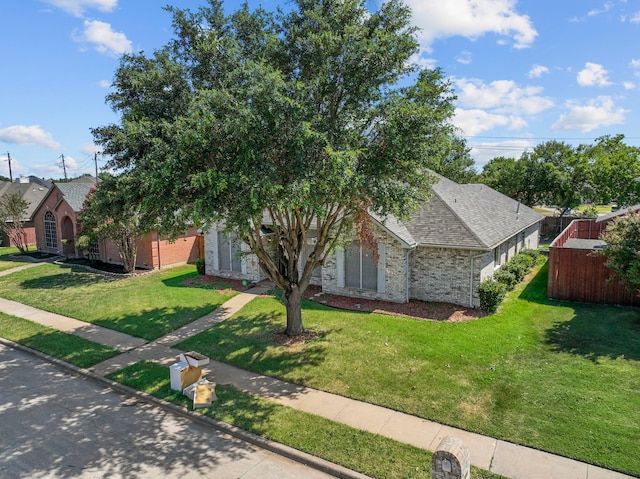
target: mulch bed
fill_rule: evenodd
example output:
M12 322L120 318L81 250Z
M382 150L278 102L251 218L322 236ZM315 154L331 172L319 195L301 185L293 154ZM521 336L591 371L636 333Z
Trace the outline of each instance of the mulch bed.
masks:
M181 282L186 286L193 286L197 287L208 286L215 284L229 284L234 291L242 292L252 287L252 283L245 280L241 280L207 275L200 275L197 277L188 279Z
M472 308L446 303L411 300L407 303L398 303L326 294L322 293L319 286L310 286L305 293L307 299L338 309L379 313L412 318L421 320L444 321L454 322L467 321L479 318L486 315L482 312Z

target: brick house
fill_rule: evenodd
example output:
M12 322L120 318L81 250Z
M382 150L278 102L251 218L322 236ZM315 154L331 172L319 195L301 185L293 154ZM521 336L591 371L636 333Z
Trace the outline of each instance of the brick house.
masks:
M23 219L23 229L26 236L25 241L27 245L32 245L36 243L36 236L33 218L34 213L41 203L52 185L50 182L33 176L23 177L13 182L4 181L0 181L0 197L17 194L28 203L28 206ZM10 238L4 233L0 231L0 246L7 246L12 244Z
M116 245L111 240L103 240L92 245L88 252L78 251L75 243L81 232L81 227L78 223L78 216L83 206L86 196L95 185L95 179L91 177L82 177L67 183L55 183L43 200L33 216L36 234L36 243L39 250L61 254L71 257L81 257L87 253L91 258L117 264L121 263ZM199 258L198 241L198 233L196 228L190 228L185 234L172 242L159 236L156 230L138 238L138 246L136 264L139 268L157 269L171 265L193 262Z
M412 214L410 220L403 223L392 217L382 218L371 214L377 246L378 260L374 261L374 253L365 249L355 240L336 250L323 266L315 271L312 283L320 285L325 293L397 302L407 302L411 299L445 302L479 308L478 285L520 250L526 248L537 249L542 215L512 199L484 185L478 184L461 185L440 176L433 188L433 195L430 202ZM247 246L225 231L222 225L215 225L204 235L206 274L256 281L264 279L255 255L246 254Z

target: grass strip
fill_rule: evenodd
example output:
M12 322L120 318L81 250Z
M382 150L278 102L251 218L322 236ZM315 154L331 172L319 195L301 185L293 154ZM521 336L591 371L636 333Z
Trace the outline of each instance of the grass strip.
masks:
M426 479L431 477L431 452L378 435L363 431L320 417L272 402L266 399L239 391L231 386L216 385L216 393L219 399L210 407L196 410L197 412L259 435L273 441L286 445L370 476L381 479ZM171 390L168 368L149 361L142 361L109 375L110 379L186 408L190 407L189 400L179 392ZM502 477L474 467L471 476L478 479L498 479Z
M81 368L87 368L121 353L115 349L69 334L20 318L0 313L0 336L25 346L65 361Z

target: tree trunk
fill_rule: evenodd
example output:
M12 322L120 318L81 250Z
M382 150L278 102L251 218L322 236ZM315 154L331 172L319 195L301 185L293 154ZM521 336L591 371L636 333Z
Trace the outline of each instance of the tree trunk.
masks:
M287 324L285 332L288 336L297 336L304 333L304 329L302 321L301 304L303 292L297 285L293 285L291 289L284 291L283 297L283 301L286 307L286 314Z

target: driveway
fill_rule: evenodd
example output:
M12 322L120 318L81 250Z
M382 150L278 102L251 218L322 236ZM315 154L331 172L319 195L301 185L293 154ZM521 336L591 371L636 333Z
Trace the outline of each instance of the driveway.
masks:
M318 479L332 477L237 439L174 415L158 407L132 400L86 378L73 376L54 365L24 353L0 345L0 475L3 479L16 478L185 478L245 479L300 478Z

